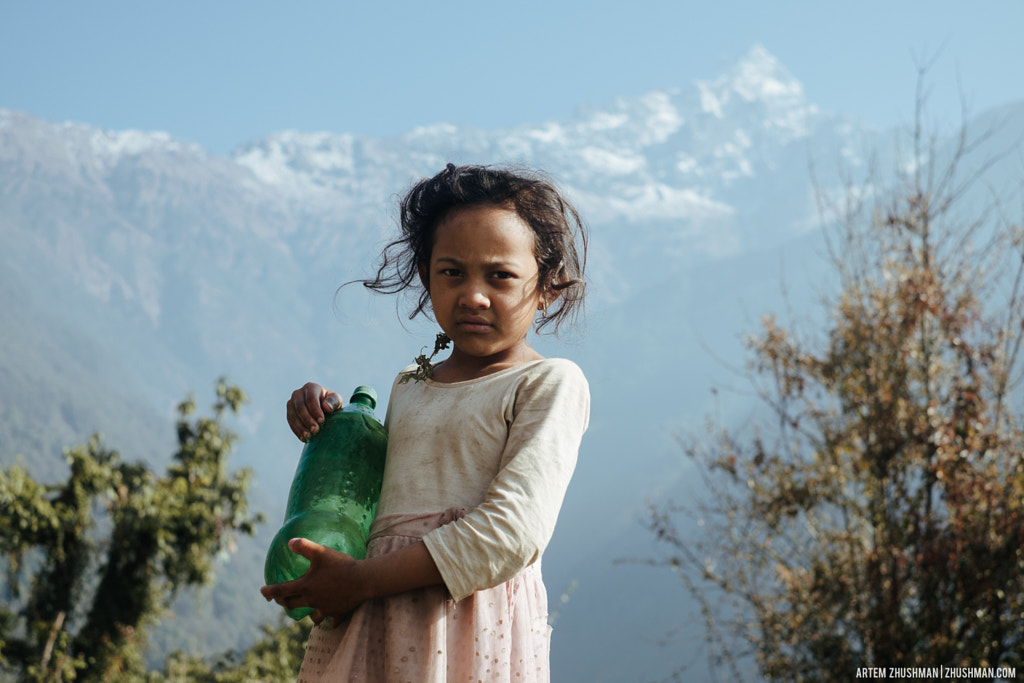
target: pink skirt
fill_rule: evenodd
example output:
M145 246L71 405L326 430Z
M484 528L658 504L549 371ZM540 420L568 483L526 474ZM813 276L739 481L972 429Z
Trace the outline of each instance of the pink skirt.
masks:
M549 664L550 628L547 622L547 598L538 561L504 584L478 591L456 604L442 584L363 603L335 629L322 624L313 628L298 678L298 683L331 682L404 683L549 682ZM367 551L369 557L382 555L412 544L429 531L465 515L465 510L452 510L444 513L420 516L405 515L376 520Z

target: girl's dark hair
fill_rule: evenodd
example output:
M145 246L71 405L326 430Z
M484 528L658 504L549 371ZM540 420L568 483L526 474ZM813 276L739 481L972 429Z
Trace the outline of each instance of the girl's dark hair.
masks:
M436 228L451 211L468 206L491 205L510 208L531 228L535 236L534 249L539 271L538 285L544 293L559 294L537 327L538 332L552 324L556 332L564 321L575 322L582 308L585 290L584 274L587 244L586 228L575 208L563 198L550 180L539 172L486 166L448 166L434 177L417 182L400 202L400 220L401 236L384 247L376 277L360 281L364 286L378 293L408 292L417 297L409 319L429 310L429 292L419 280L419 264L429 263Z

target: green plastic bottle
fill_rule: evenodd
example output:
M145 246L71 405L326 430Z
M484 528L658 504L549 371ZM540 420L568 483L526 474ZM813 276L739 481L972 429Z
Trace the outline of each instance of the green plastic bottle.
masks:
M309 569L310 561L287 548L292 538L305 538L360 559L365 557L367 539L380 493L387 445L387 432L374 413L377 397L372 387L360 386L355 389L348 405L327 415L319 430L303 448L290 491L283 525L272 541L265 562L265 581L269 585L300 578ZM285 611L292 618L298 620L312 613L312 609L303 607Z

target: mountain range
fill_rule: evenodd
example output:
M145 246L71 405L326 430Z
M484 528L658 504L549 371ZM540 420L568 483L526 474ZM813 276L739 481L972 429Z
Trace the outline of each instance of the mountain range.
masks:
M265 532L223 567L243 589L226 605L222 589L179 605L176 627L154 633L157 648L194 647L210 652L243 645L275 612L258 597L263 547L279 520L300 446L286 429L283 406L292 389L311 379L345 392L371 383L386 401L393 374L434 340L429 320L406 320L404 302L370 295L350 281L367 276L396 222L396 198L416 180L435 173L447 163L514 163L549 171L590 224L588 316L584 328L564 339L535 339L542 354L567 356L582 366L591 382L593 409L574 481L544 564L556 624L552 678L564 681L651 681L700 658L700 617L671 572L643 563L659 551L643 526L645 502L683 493L689 474L675 435L698 432L709 412L738 423L753 419L752 392L744 381L743 334L755 331L762 312L790 310L807 325L829 279L818 196L842 197L849 179L895 165L894 131L877 131L808 102L800 82L763 48L757 46L714 79L582 109L571 119L490 131L436 124L385 140L331 132L283 131L249 142L223 157L159 132L100 130L85 124L48 122L26 113L0 109L0 438L0 463L22 457L43 476L59 476L61 450L100 430L124 456L161 464L173 450L173 406L191 390L204 406L217 376L226 375L252 397L234 428L243 436L232 465L255 470L253 503L268 516ZM1013 148L1024 128L1024 102L973 119L967 126L993 129L981 151ZM199 643L184 625L195 619L253 622ZM1008 183L1021 172L1009 161L985 167L990 186Z

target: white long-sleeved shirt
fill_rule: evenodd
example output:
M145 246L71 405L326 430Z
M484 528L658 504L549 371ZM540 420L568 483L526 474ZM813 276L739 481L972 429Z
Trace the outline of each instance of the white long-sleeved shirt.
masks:
M423 539L452 596L458 601L480 589L495 586L513 577L540 557L552 534L568 483L574 470L581 439L589 420L589 386L580 368L566 359L545 359L515 366L477 379L454 383L395 381L387 412L389 443L377 520L384 520L393 515L428 514L458 508L470 510L465 517L428 533Z

